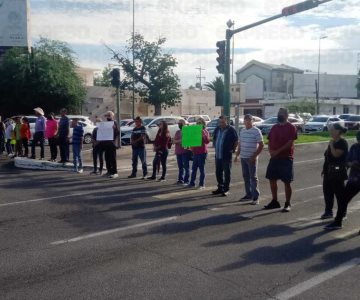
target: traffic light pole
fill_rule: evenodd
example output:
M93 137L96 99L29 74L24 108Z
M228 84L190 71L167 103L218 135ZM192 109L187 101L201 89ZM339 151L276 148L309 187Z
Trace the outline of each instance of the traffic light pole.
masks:
M241 32L258 26L286 16L304 11L318 6L319 5L332 1L333 0L314 0L312 1L307 1L300 3L294 5L290 7L284 9L282 13L268 18L234 30L227 29L226 34L226 41L225 62L224 85L224 102L223 106L224 110L224 116L230 118L230 75L230 56L231 38L236 34ZM288 14L286 10L289 8L295 8L300 5L305 4L311 5L310 6L299 11L289 11Z
M230 56L231 40L233 36L234 35L238 33L252 28L263 24L280 18L284 16L282 14L278 14L278 15L271 17L255 23L236 29L235 30L227 29L226 34L226 42L225 63L224 86L224 115L228 118L230 118L230 106L231 102L230 91Z
M121 123L120 108L120 86L119 84L116 88L116 116L117 116L116 120L118 124L120 133L119 131L120 139L119 146L121 149L122 144L121 137L121 128L120 121Z

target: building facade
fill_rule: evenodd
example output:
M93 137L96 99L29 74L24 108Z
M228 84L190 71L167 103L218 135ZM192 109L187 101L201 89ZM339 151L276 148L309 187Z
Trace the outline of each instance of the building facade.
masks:
M253 60L236 72L237 83L246 82L246 102L243 106L244 113L251 113L266 118L275 115L280 107L285 107L294 102L307 100L316 102L316 93L315 80L317 80L317 74L305 74L303 70L284 65L276 65L263 63ZM349 113L360 114L360 105L359 94L356 87L358 79L357 75L344 75L320 74L320 114L336 114Z

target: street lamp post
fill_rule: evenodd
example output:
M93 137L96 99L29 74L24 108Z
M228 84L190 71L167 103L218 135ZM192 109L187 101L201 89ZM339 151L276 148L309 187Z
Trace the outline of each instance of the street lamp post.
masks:
M316 113L319 114L320 112L319 97L320 99L320 73L321 55L321 40L324 39L325 39L329 36L321 36L319 39L319 43L318 60L318 73L316 87L317 87L316 94Z

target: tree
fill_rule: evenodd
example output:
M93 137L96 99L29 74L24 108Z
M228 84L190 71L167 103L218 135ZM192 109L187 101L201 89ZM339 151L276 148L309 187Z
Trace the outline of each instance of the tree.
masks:
M223 106L224 100L224 82L222 77L220 76L218 76L212 81L205 84L205 88L206 87L210 90L211 90L215 91L216 105L217 106Z
M94 85L96 86L111 87L111 74L112 68L110 67L106 67L102 72L102 74L94 78Z
M316 108L316 104L314 100L308 99L303 99L303 100L290 103L287 107L290 113L306 113L315 114Z
M161 109L173 106L181 100L180 83L179 77L174 73L174 69L177 65L177 61L172 55L164 53L162 46L166 43L166 38L160 38L154 42L145 41L144 37L137 33L134 38L134 48L132 39L128 41L123 53L118 53L109 48L113 55L113 59L117 61L122 67L125 77L122 83L122 88L126 87L131 90L133 79L135 83L135 90L143 100L145 102L155 106L155 115L161 115ZM134 57L135 65L133 68L132 57L132 53L134 49Z
M76 64L73 52L66 43L59 41L55 41L42 38L34 47L31 54L27 53L22 48L13 48L7 51L0 65L0 109L2 113L7 115L20 114L28 114L33 113L33 108L39 106L43 108L46 112L57 111L62 107L66 107L71 111L75 113L79 113L86 94L84 82L76 73Z

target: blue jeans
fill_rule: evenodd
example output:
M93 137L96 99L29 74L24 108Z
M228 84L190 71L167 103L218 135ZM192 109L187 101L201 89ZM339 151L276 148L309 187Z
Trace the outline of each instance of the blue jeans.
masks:
M222 159L216 159L216 176L218 184L218 188L219 190L224 192L228 192L230 188L231 177L231 173L232 159L228 160Z
M136 175L137 174L138 160L139 158L142 164L143 175L144 177L146 176L148 172L147 170L146 153L146 149L144 148L133 148L132 153L132 175Z
M258 188L258 183L257 170L258 160L254 163L250 162L250 159L246 158L241 158L242 173L243 175L245 186L246 195L247 197L252 199L257 200L260 194Z
M195 182L197 174L197 170L198 168L200 172L199 185L200 186L204 186L205 182L205 164L207 156L207 153L203 153L205 154L197 154L193 156L193 163L192 167L191 180L190 185L195 186Z
M178 178L178 182L180 182L189 183L190 171L190 163L189 165L190 159L190 154L191 154L188 150L187 152L179 155L177 155L177 162L179 170Z
M82 165L81 150L81 145L79 144L73 144L73 152L74 166L74 170L77 171L80 169L82 169Z

